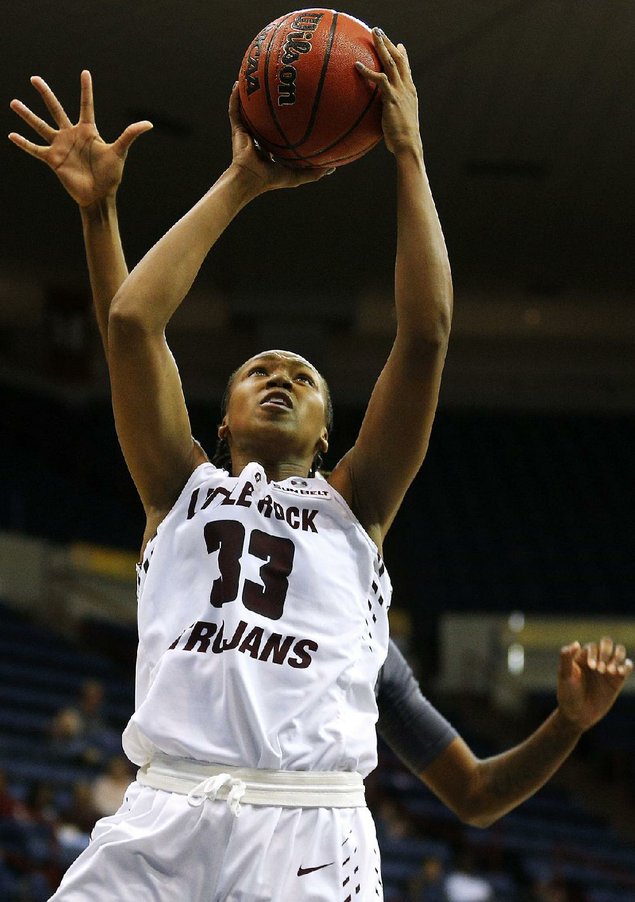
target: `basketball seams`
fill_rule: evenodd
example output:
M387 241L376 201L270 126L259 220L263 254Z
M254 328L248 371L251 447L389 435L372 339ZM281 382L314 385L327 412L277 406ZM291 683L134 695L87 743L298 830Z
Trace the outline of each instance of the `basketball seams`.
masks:
M319 81L307 129L302 139L294 148L299 147L308 140L313 130L315 123L329 63L338 23L339 14L334 12L331 23L329 36Z
M379 89L375 87L366 106L358 117L345 133L338 137L334 142L307 155L299 154L296 150L297 145L276 145L283 149L293 150L297 159L304 161L309 161L334 148L343 141L354 131L371 108ZM328 165L354 160L356 157L361 156L377 144L381 140L381 136L375 140L363 151L356 151L352 154L342 157L329 160Z
M375 99L378 89L376 85L367 104L358 117L351 125L348 130L338 137L335 141L323 148L310 154L302 158L308 160L320 155L335 147L347 138L358 126L371 108ZM374 141L371 147L378 143L381 138L381 137Z
M342 165L346 163L352 162L367 153L381 141L381 137L373 140L367 147L358 149L351 153L341 157L329 158L328 163L320 164L313 164L316 168L328 165L331 166ZM311 161L314 157L315 153L310 156L304 157L303 160ZM337 146L337 142L326 149L331 149ZM321 149L317 154L323 153L326 151ZM280 162L286 162L282 160Z

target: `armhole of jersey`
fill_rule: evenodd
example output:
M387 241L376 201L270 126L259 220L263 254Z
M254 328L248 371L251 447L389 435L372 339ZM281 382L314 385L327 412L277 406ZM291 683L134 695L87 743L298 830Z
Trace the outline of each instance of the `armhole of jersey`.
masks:
M210 467L214 471L228 475L227 471L221 469L217 467L208 460L201 462L192 472L173 505L161 522L158 526L156 531L146 544L142 558L136 565L137 599L140 596L156 542L162 530L163 525L170 516L181 500L192 488L192 483L196 481L197 474L204 468Z
M385 566L382 555L377 545L368 533L351 509L349 505L336 489L322 476L319 475L316 478L323 480L328 486L334 498L343 509L348 517L358 528L369 544L376 557L376 569L380 576L384 576Z

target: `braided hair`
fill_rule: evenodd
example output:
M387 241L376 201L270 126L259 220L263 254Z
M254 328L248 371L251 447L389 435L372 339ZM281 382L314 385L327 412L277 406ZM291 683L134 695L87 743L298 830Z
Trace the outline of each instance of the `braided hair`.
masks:
M227 440L219 436L214 453L210 462L217 467L226 470L231 476L232 468L231 452ZM326 400L326 427L330 436L333 428L333 409L330 391L325 379L321 376ZM229 377L221 402L221 421L226 416L232 388L236 375L242 367L241 365ZM313 459L308 475L310 477L314 477L317 471L321 469L323 462L322 452L317 451Z

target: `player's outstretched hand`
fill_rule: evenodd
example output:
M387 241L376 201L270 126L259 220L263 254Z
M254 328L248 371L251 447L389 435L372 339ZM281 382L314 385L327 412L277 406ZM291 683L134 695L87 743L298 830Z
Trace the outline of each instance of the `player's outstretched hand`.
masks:
M42 98L55 124L52 126L35 114L23 103L16 99L11 101L10 108L47 143L43 145L37 144L16 133L11 133L8 138L24 151L47 164L54 171L69 194L83 208L115 193L122 179L124 164L130 146L137 137L153 127L149 121L141 121L130 124L113 143L106 143L100 135L95 123L92 83L91 74L85 69L81 74L81 89L80 112L77 123L72 123L60 102L45 81L40 76L33 76L30 81Z
M414 150L421 151L421 141L419 127L418 100L416 88L413 80L406 48L402 43L395 45L380 28L373 28L373 38L375 47L384 71L376 72L357 61L356 66L361 76L381 89L382 103L382 125L386 146L391 153L398 155L403 151Z
M241 116L238 83L235 83L229 100L229 114L232 136L233 165L241 170L253 182L254 190L258 193L285 187L294 187L321 179L326 175L334 173L335 169L319 168L292 168L275 161L257 147L252 137L246 129Z
M576 642L561 649L558 676L558 703L561 714L580 731L587 730L601 719L612 706L633 669L633 663L628 657L624 645L614 643L610 637L604 637L597 643L589 643L583 646Z

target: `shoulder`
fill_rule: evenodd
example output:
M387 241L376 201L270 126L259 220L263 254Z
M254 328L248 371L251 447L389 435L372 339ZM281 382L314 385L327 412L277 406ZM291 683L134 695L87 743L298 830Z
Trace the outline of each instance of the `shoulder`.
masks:
M350 450L336 465L332 471L328 474L327 481L347 503L353 510L354 504L350 466Z
M332 487L343 499L368 535L373 541L380 553L382 553L383 533L380 524L373 518L366 515L365 511L368 506L364 507L360 502L359 493L356 487L353 470L353 453L354 449L350 449L340 460L328 477L328 482Z
M150 506L145 507L146 520L141 549L141 559L148 543L157 532L160 525L183 499L189 499L192 493L211 480L218 482L229 476L228 472L219 468L211 462L198 442L195 442L199 452L194 455L192 469L187 480L182 485L179 492L170 505Z

